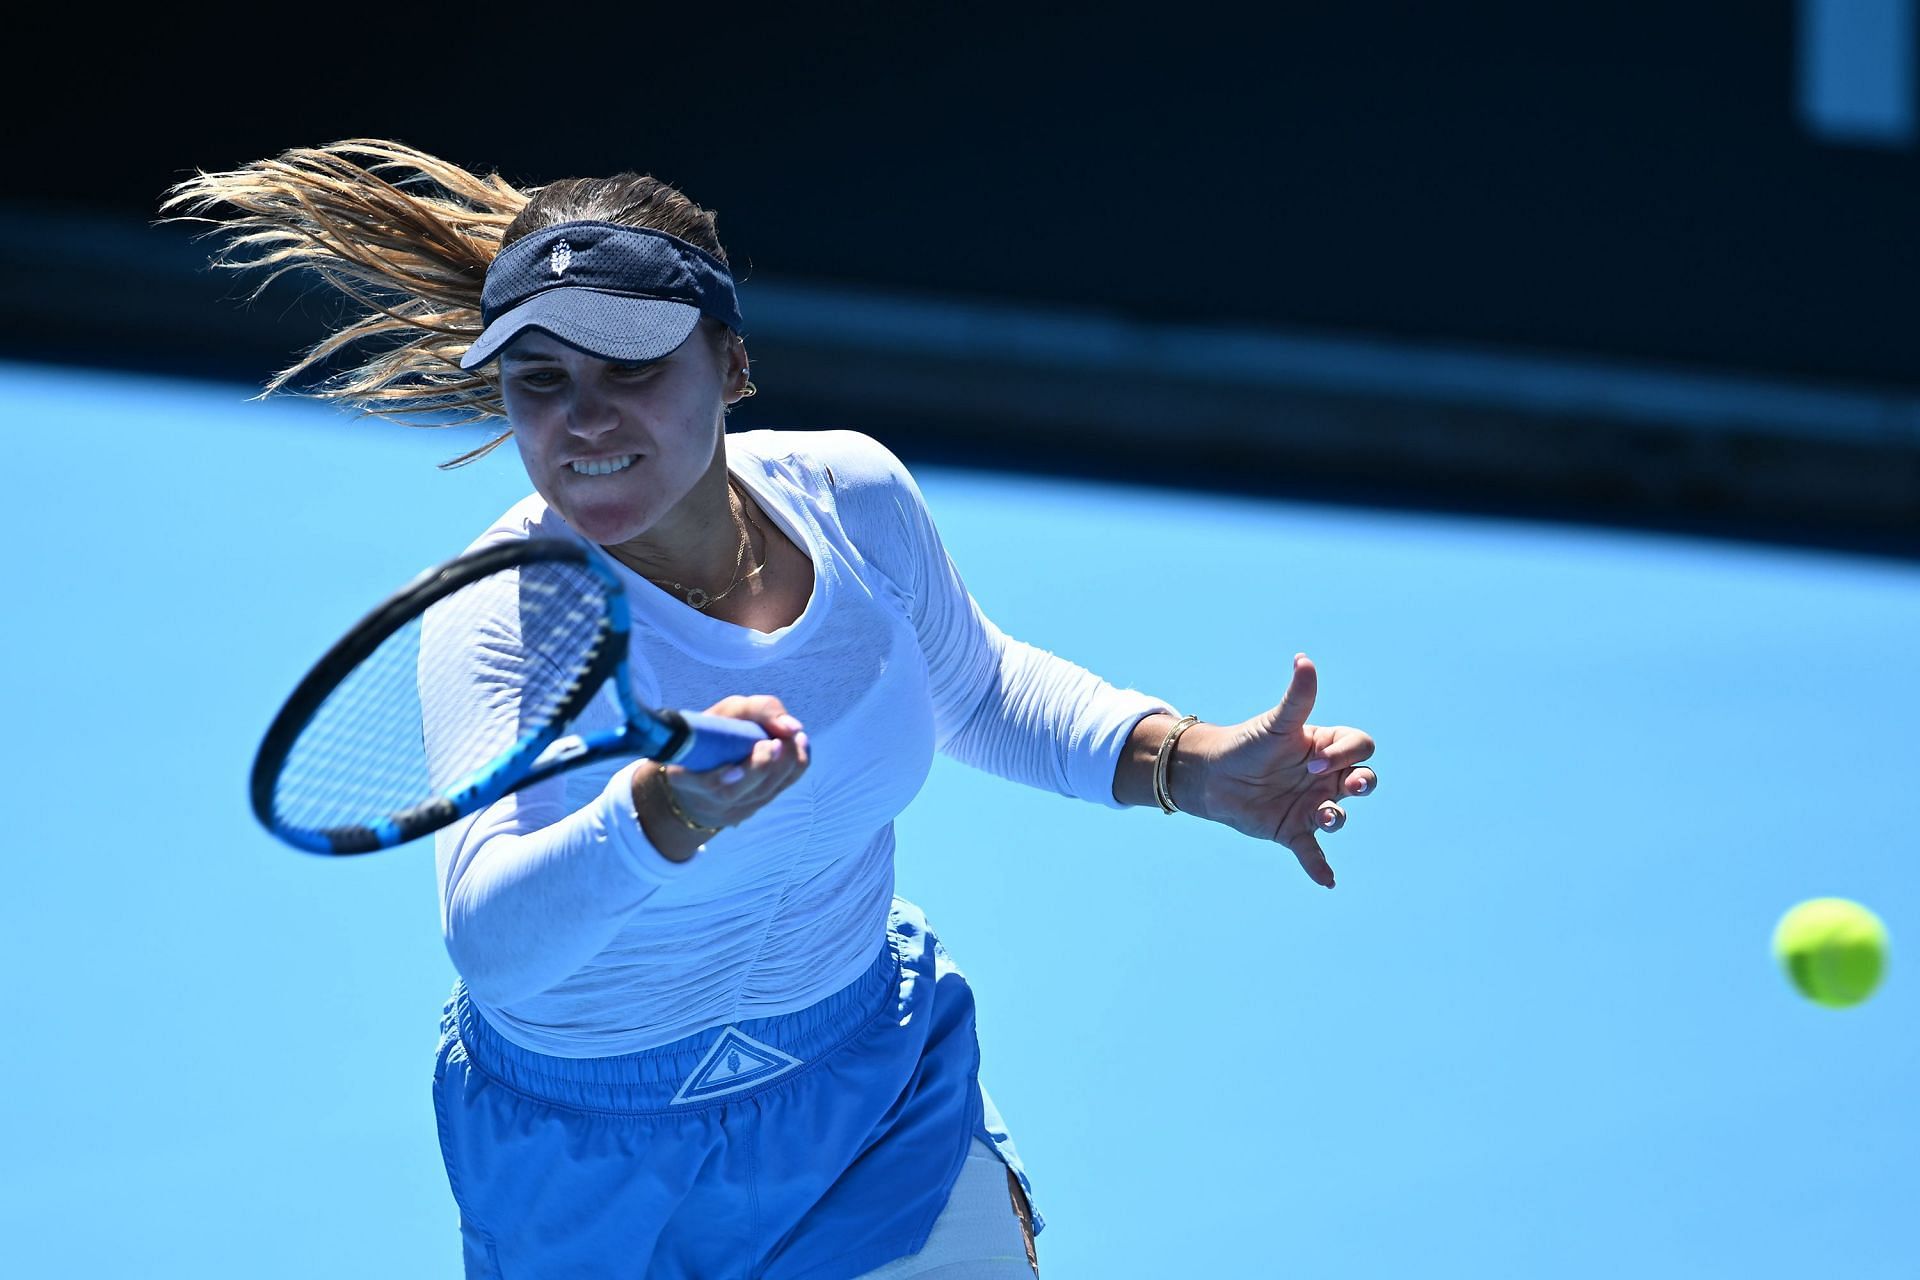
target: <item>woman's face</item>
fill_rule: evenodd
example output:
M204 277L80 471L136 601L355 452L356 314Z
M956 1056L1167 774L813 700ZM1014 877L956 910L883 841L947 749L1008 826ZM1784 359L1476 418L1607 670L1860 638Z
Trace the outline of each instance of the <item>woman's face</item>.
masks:
M721 435L726 365L704 325L697 325L688 339L667 356L642 364L615 363L585 354L540 331L526 330L503 349L499 366L504 402L525 469L537 493L578 532L601 545L617 545L642 535L683 499L714 463Z

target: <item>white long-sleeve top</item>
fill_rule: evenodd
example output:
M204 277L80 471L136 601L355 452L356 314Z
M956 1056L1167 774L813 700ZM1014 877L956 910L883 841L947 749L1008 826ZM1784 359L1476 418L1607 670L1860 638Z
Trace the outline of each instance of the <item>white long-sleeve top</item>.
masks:
M1119 689L1071 662L1002 635L982 614L947 555L915 481L891 451L855 431L759 431L726 436L729 469L814 565L814 591L800 618L768 634L704 615L607 557L625 585L632 614L630 676L639 703L701 710L729 694L775 693L807 729L813 761L801 779L739 826L722 830L685 863L672 863L652 848L634 814L630 762L587 766L523 789L437 835L443 932L452 961L487 1019L516 1044L563 1057L609 1056L655 1046L730 1021L795 1012L857 979L882 943L894 887L892 822L924 784L936 749L1008 779L1110 806L1117 761L1138 719L1171 706L1133 690ZM514 505L472 547L529 537L581 538L536 495ZM498 684L484 690L422 691L436 708L500 706ZM579 731L616 727L622 716L606 688L575 723Z

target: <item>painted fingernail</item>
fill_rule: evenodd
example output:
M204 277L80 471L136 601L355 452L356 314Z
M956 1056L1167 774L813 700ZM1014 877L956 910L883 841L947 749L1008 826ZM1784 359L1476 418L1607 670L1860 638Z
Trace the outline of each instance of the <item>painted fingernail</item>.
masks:
M1356 779L1356 793L1363 795L1368 793L1372 788L1371 782L1366 779Z
M1330 766L1330 761L1323 758L1317 758L1309 761L1307 765L1307 771L1311 774L1319 774L1325 772Z
M774 739L768 751L768 760L779 759L782 754L784 745L782 740Z
M778 718L777 723L790 732L798 732L802 727L802 723L790 715L783 715Z
M808 745L808 738L804 731L796 734L794 741L797 751L805 751Z
M733 766L721 776L721 781L728 784L737 783L745 777L745 770L738 766Z

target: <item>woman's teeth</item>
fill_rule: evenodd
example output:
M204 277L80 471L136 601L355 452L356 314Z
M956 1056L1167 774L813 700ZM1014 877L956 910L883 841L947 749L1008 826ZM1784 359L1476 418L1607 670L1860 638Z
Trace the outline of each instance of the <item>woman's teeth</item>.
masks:
M617 458L589 461L576 461L568 464L577 474L593 476L610 474L624 469L629 466L637 459L637 455L626 455Z

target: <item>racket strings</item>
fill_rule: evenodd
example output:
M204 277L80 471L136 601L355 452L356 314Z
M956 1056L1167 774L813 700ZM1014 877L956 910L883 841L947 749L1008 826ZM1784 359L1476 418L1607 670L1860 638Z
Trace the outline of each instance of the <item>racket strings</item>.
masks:
M600 580L576 563L536 561L500 571L459 588L390 634L337 684L301 730L280 772L273 799L276 820L288 827L316 832L371 825L467 783L535 735L552 727L609 637L607 594Z

